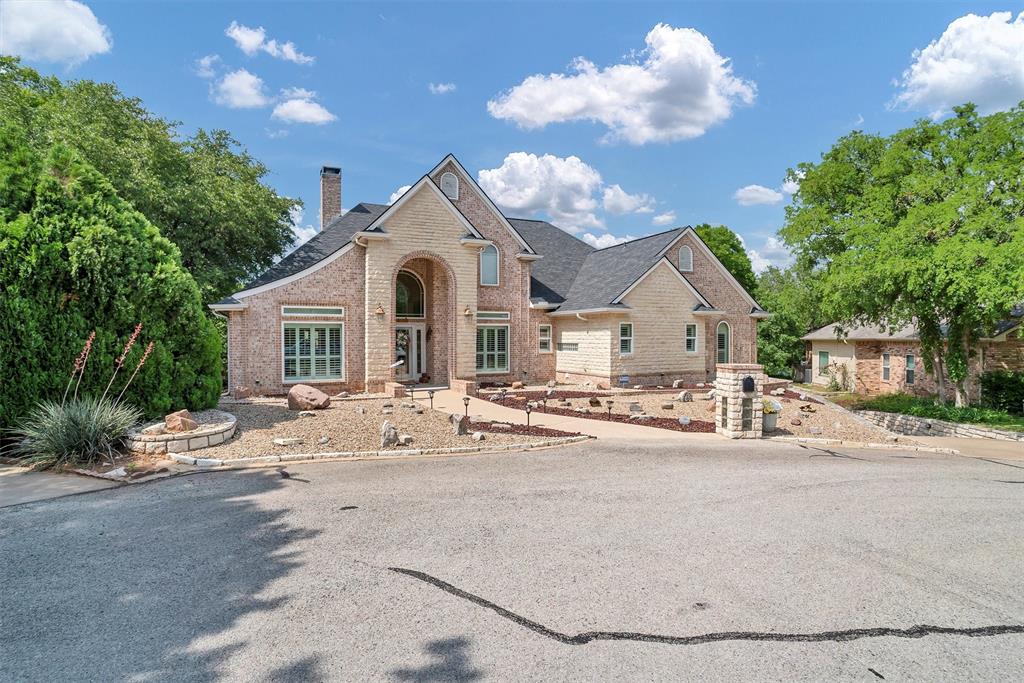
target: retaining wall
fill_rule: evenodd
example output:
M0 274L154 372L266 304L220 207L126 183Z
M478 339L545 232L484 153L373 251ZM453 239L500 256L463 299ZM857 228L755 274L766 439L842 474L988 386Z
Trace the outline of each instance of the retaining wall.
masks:
M977 425L953 423L935 419L918 417L894 413L862 410L853 412L874 424L894 432L907 435L976 438L1024 442L1024 433L997 429Z

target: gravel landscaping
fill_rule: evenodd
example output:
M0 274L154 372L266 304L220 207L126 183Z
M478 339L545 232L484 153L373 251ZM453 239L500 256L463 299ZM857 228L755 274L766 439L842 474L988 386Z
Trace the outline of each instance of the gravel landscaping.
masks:
M235 437L223 445L202 450L203 458L226 459L271 455L341 451L368 451L445 448L484 445L472 439L472 431L487 431L484 444L502 445L539 442L554 436L568 436L572 434L519 434L511 430L494 429L492 425L470 425L470 433L462 436L455 435L447 414L407 400L382 398L333 402L329 408L303 416L297 411L288 411L285 400L271 401L265 398L256 403L235 402L221 405L222 409L235 415L238 421ZM395 426L399 434L413 436L413 442L408 445L401 444L385 449L380 449L380 428L385 419ZM303 442L287 445L275 445L274 439L297 439Z

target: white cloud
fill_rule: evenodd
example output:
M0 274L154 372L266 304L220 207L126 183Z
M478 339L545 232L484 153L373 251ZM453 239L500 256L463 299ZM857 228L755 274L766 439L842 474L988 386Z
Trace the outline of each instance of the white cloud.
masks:
M752 103L756 96L756 85L733 75L729 59L718 54L708 38L694 29L658 24L645 37L646 46L633 61L602 68L582 57L575 58L570 74L536 74L488 102L488 110L494 117L513 121L527 129L542 128L551 123L585 120L599 122L609 128L604 141L624 140L636 145L652 142L667 142L700 137L711 126L729 118L735 105Z
M316 58L300 53L292 42L280 42L273 39L267 40L264 27L250 28L233 21L225 31L225 34L234 41L237 47L250 56L262 51L274 57L300 64L312 64Z
M221 61L219 55L214 54L210 54L197 59L195 63L195 70L197 75L205 79L210 79L214 78L217 72L217 68Z
M479 171L478 181L486 193L501 207L509 212L528 214L542 211L547 213L558 226L574 234L588 228L604 228L604 222L595 213L600 206L593 194L602 187L601 174L575 156L563 158L547 154L540 156L523 152L514 152L507 155L499 168Z
M734 193L733 197L740 205L745 206L771 204L776 204L783 201L783 196L780 192L770 188L754 184L739 189Z
M292 231L294 236L294 240L290 246L287 253L293 251L318 233L319 229L312 225L301 225L304 221L304 210L300 207L294 207L289 211L292 224Z
M231 108L257 108L267 106L270 102L264 91L264 84L262 79L242 68L227 74L214 86L213 91L214 98L217 103Z
M897 83L900 90L889 106L925 110L938 118L955 106L970 101L976 103L983 114L1012 107L1024 98L1024 11L1014 18L1012 12L996 12L987 17L968 14L951 22L940 37L923 49L914 51L911 64Z
M390 196L388 202L389 205L394 203L411 188L411 185L404 185L395 190Z
M655 201L649 194L630 194L626 192L617 184L604 187L602 202L604 209L612 214L643 213L653 213Z
M311 98L316 94L309 91L302 91L307 96L294 97L277 104L272 113L272 118L291 123L308 123L318 125L326 124L336 120L336 116Z
M291 132L287 129L273 129L265 128L265 131L269 139L278 139L287 137Z
M109 28L100 23L89 7L73 0L36 0L23 2L9 1L0 2L0 54L21 56L26 59L75 65L94 55L109 52L112 46L112 38Z
M671 224L676 221L677 217L675 211L669 211L653 217L652 222L653 225L662 227Z
M632 236L628 236L621 237L606 233L597 236L588 232L578 236L585 242L598 249L601 249L617 245L637 238Z
M789 266L793 261L792 255L781 241L775 237L768 237L760 249L747 249L747 254L750 259L754 271L759 274L771 266L783 268ZM741 236L741 241L745 242Z
M800 184L798 180L792 179L786 179L781 186L782 192L786 194L791 195L795 194L799 189Z
M456 90L456 85L453 83L447 82L449 83L429 83L428 88L431 93L435 95L440 95L447 94Z

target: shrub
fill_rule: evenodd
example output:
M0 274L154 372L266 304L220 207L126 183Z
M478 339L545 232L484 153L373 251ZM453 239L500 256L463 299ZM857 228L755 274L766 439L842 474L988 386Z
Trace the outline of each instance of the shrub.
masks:
M198 286L181 264L179 252L146 218L116 194L105 178L64 147L55 146L44 160L34 156L12 128L0 126L0 362L5 377L0 386L0 429L11 427L43 399L59 399L65 390L69 367L91 330L95 330L88 370L81 377L81 394L101 396L132 329L140 321L154 343L147 367L123 397L150 418L181 408L200 409L215 405L221 389L220 339L202 306ZM215 226L211 226L211 239L216 239Z
M981 392L981 401L983 406L1004 411L1016 415L1024 415L1024 372L1000 371L985 372L980 376Z
M116 403L108 397L74 397L63 403L45 401L37 405L15 431L17 442L15 452L29 464L39 469L67 466L81 467L103 459L111 460L123 446L127 430L142 420L142 414L138 409L123 403Z
M861 400L851 407L857 409L896 413L960 423L978 424L1024 431L1024 419L1012 415L1002 410L975 406L959 407L939 404L935 399L898 393L884 395Z

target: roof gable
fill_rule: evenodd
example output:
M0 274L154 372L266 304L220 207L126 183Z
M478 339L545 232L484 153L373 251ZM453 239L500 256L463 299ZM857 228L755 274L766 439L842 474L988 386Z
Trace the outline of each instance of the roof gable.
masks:
M685 287L692 294L699 304L706 307L713 308L709 301L692 285L671 261L668 257L663 256L657 261L646 271L615 298L612 303L617 304L622 302L628 294L661 267L667 268Z
M368 232L382 232L387 220L391 217L416 195L424 191L431 192L452 215L460 222L470 235L479 239L484 239L483 236L429 177L425 175L382 213L373 220L363 231Z
M664 256L672 247L686 236L690 235L698 249L712 262L720 273L736 290L752 308L751 312L764 310L752 296L738 281L702 239L693 227L689 226L681 230L680 234L670 243L666 245L658 256Z

